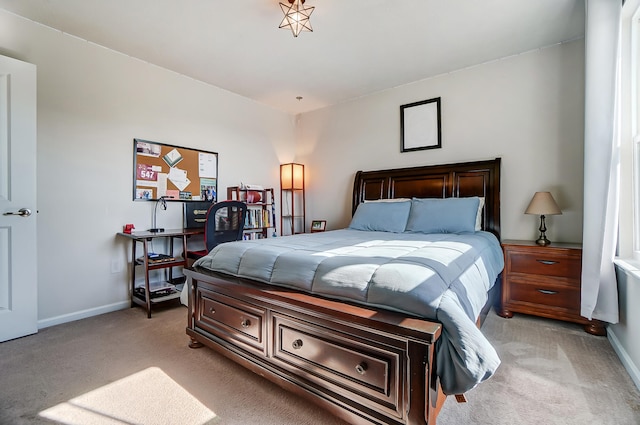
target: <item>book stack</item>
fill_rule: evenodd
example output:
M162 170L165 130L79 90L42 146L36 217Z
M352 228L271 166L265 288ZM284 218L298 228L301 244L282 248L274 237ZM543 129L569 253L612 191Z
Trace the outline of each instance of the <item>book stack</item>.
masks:
M149 293L151 299L165 296L173 294L177 292L175 286L170 284L165 286L150 286ZM145 299L145 288L142 286L135 288L135 293L139 298Z
M262 232L258 231L257 232L253 231L255 232L248 232L244 233L243 238L243 240L252 240L265 238Z
M248 208L247 213L245 219L245 228L250 229L255 228L272 227L271 217L268 211L266 210L254 208Z
M175 257L174 257L164 254L149 253L148 256L148 260L149 264L154 264L166 262L170 262L175 261ZM144 257L139 257L138 260L140 263L144 263Z

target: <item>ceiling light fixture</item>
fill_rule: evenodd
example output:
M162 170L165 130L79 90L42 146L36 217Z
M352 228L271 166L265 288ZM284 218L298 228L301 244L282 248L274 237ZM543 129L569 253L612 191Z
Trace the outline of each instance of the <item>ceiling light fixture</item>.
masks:
M310 23L310 16L315 7L311 7L305 8L303 5L306 0L288 0L289 5L280 2L280 7L285 15L279 27L280 28L286 28L290 29L296 38L302 31L307 31L312 32L313 30Z

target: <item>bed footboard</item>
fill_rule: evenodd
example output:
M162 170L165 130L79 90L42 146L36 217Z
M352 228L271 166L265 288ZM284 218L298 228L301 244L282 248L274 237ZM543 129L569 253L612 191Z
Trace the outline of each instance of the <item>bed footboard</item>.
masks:
M205 345L284 388L310 400L349 422L359 424L434 424L441 399L433 372L434 345L441 332L440 324L408 317L401 314L362 307L228 277L201 269L185 270L190 290L187 332L194 346Z

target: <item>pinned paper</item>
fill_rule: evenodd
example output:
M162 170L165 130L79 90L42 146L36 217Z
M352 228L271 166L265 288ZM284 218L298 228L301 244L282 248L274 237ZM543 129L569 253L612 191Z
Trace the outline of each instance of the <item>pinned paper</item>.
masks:
M137 179L140 180L157 181L157 170L155 170L153 166L146 164L138 164L136 172Z
M168 176L169 180L182 192L190 183L190 181L187 177L187 171L174 167L170 169Z
M163 160L171 167L173 167L184 158L181 155L178 150L174 148L169 152L165 155L163 156Z
M157 175L158 187L157 194L158 198L162 196L166 196L167 188L167 182L168 174L164 173L158 173Z
M217 157L213 154L199 152L199 177L204 178L217 178Z
M216 179L206 178L200 178L200 188L201 198L206 201L217 201L216 184Z

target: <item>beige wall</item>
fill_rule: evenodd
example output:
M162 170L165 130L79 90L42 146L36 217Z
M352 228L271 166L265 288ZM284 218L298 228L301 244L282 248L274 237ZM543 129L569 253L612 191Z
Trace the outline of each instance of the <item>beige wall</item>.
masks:
M38 260L39 288L38 299L39 323L41 327L128 306L127 273L127 245L115 236L125 223L133 223L137 229L150 228L153 202L132 202L133 156L133 137L219 152L219 190L243 182L278 187L279 162L292 160L294 153L293 117L225 91L33 23L0 10L0 53L37 65L38 196ZM158 224L163 227L182 227L182 203L169 204L169 209L158 214Z
M502 238L535 239L540 218L523 214L535 191L551 190L564 214L547 219L548 237L553 241L580 242L582 225L583 178L584 42L579 40L526 53L410 84L350 102L299 116L296 139L297 161L306 164L307 178L307 219L326 219L328 228L347 226L350 218L352 181L356 171L488 159L502 157ZM400 105L435 97L442 98L442 149L400 153Z

